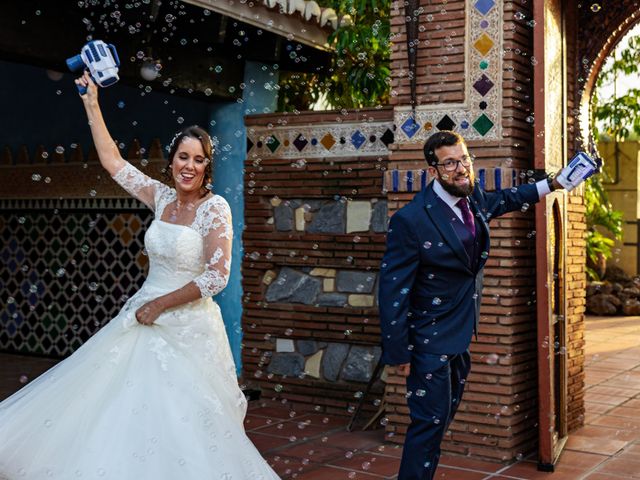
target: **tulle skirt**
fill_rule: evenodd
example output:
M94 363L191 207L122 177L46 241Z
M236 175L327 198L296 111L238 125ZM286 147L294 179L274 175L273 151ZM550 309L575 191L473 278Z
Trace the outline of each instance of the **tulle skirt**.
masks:
M249 440L243 429L246 401L237 383L234 366L219 309L211 299L202 299L162 314L153 326L142 326L135 321L134 312L139 306L160 293L144 288L126 304L121 312L71 356L48 371L0 404L0 478L12 480L69 479L166 480L265 480L278 478Z

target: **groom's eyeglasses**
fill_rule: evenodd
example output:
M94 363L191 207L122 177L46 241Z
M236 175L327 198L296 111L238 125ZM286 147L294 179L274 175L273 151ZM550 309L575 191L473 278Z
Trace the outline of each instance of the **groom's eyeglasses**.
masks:
M454 171L458 169L458 164L462 164L462 166L469 170L472 164L472 160L470 156L463 156L461 160L448 159L441 163L436 163L437 166L442 166L444 170L449 172Z

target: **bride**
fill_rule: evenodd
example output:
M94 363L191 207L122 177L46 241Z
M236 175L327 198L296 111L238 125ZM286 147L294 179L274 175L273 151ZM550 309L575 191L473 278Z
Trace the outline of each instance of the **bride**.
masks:
M117 183L155 212L154 219L144 238L150 262L149 275L141 289L127 301L120 313L72 355L0 404L0 478L11 480L69 479L194 480L262 480L279 479L244 433L245 398L238 385L233 362L219 307L210 297L226 287L230 266L232 235L230 211L226 200L203 187L209 183L208 171L213 152L210 136L200 127L187 127L174 138L169 150L169 170L175 189L149 177L124 160L108 132L97 101L97 89L86 73L75 82L88 88L82 98L101 163Z

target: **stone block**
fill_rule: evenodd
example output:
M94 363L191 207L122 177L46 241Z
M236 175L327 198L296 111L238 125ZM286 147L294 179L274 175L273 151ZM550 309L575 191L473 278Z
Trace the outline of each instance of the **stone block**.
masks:
M267 285L267 286L271 284L272 282L276 277L276 272L272 270L268 270L264 275L262 280L263 284Z
M319 350L305 361L304 373L314 378L319 379L321 374L320 375L320 370L323 354L323 350Z
M295 209L295 229L298 231L304 231L306 223L305 218L305 212L304 208L300 207Z
M336 270L334 269L322 268L314 268L310 271L310 275L314 276L329 277L335 277L336 275Z
M321 363L322 371L324 378L330 381L336 381L341 373L342 365L346 357L349 350L349 344L334 343L330 343L326 349Z
M369 381L380 357L381 353L380 347L372 347L353 345L350 350L346 361L342 370L341 378L348 381L365 382Z
M371 217L371 230L377 233L383 233L387 232L389 219L388 216L388 209L386 200L380 200L373 205L373 209Z
M337 283L337 289L339 292L343 292L365 294L372 293L376 279L376 274L372 272L366 272L346 270L338 272L336 277Z
M348 304L348 299L346 294L336 293L322 293L317 296L315 304L322 306L330 306L343 307Z
M335 289L335 279L331 278L324 278L323 281L323 291L326 292L333 292Z
M321 283L319 279L305 275L301 284L296 288L288 299L289 302L294 303L299 303L309 305L316 303L316 298L321 291Z
M293 340L291 339L277 338L276 341L276 352L282 353L289 352L295 352L295 345Z
M300 353L274 353L267 368L268 373L271 373L279 375L284 375L292 377L296 377L303 373L305 363L304 358Z
M279 205L276 207L274 207L274 214L276 230L281 231L291 231L293 228L293 210L289 206L283 205Z
M321 348L327 344L323 342L318 342L314 340L297 340L296 343L297 351L304 356L311 355L315 353Z
M267 302L275 302L287 299L302 285L308 276L291 268L285 267L280 270L280 271L276 279L269 286L266 293L266 298Z
M347 210L346 233L359 232L367 232L369 231L371 215L371 203L368 201L351 201L347 203Z
M350 306L355 307L373 307L375 298L373 295L350 294L348 298L348 302Z
M338 234L345 233L345 205L340 202L331 202L322 206L315 215L307 230L310 233L329 233Z

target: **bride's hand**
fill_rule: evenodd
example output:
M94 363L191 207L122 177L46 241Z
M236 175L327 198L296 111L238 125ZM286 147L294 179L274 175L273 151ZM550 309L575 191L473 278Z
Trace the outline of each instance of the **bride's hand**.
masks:
M164 309L157 299L149 302L145 304L138 309L135 314L136 319L140 324L145 325L152 325L159 316L163 313Z
M95 83L92 79L88 71L84 71L82 76L78 77L75 81L75 83L78 87L82 87L86 88L86 93L80 96L83 102L91 104L97 103L98 97L98 91L97 87Z

